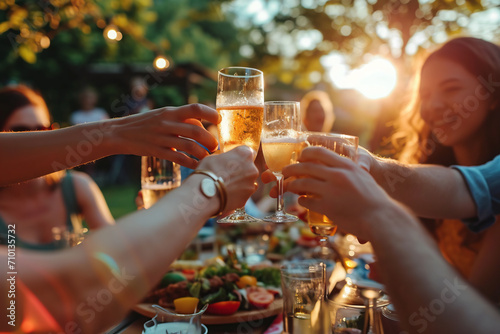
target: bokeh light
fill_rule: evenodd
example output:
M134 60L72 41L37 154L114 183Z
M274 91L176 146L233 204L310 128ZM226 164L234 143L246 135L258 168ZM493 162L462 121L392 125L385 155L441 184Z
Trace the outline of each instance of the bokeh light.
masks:
M115 26L111 25L108 25L104 30L103 34L105 38L111 41L118 41L122 39L122 35L120 31Z
M167 69L170 65L170 63L166 57L161 55L155 58L153 64L154 62L154 67L159 70L163 70Z

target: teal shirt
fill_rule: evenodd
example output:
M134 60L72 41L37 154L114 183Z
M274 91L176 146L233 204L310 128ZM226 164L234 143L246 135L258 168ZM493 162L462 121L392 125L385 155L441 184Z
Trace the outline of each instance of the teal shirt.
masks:
M500 155L484 165L467 167L461 166L451 166L460 172L464 178L467 184L477 209L477 216L463 221L472 231L477 232L483 231L492 225L495 221L495 215L500 214Z
M80 213L77 202L73 179L71 172L67 170L65 177L62 179L61 184L62 194L67 213L66 224L67 230L71 232L73 231L73 225L71 219L72 215ZM23 241L23 240L16 236L16 247L21 247L26 249L48 251L61 249L67 247L65 241L55 241L45 244L37 244ZM7 244L8 227L0 215L0 244Z

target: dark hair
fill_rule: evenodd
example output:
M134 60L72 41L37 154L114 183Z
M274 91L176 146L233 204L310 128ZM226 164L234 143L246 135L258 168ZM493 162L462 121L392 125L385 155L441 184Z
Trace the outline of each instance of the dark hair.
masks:
M396 148L401 150L397 155L405 162L415 162L447 165L456 164L452 148L441 145L431 132L429 128L422 120L419 113L420 104L417 97L402 114L399 121L399 127L391 140ZM428 56L423 65L422 70L429 61L439 58L443 58L460 65L470 73L482 81L496 83L500 81L500 46L480 39L469 37L461 37L449 41L440 48ZM491 87L484 87L492 96L492 107L483 125L487 138L487 146L483 157L484 161L478 161L477 164L485 163L500 153L500 115L500 90L491 92Z
M50 121L52 119L44 100L41 95L28 87L24 85L19 85L17 86L11 86L0 89L0 129L3 129L9 118L15 111L26 106L36 106L42 108L47 114Z

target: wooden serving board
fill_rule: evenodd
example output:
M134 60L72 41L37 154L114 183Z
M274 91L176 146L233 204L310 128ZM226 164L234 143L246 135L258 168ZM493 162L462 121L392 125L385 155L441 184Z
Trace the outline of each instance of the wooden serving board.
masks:
M257 310L257 309L246 311L239 311L230 316L210 315L206 314L202 315L201 322L206 325L226 324L242 322L250 322L276 315L282 312L283 306L282 298L274 300L266 309ZM154 304L142 303L133 307L133 310L142 315L152 318L156 315L156 309L151 306Z

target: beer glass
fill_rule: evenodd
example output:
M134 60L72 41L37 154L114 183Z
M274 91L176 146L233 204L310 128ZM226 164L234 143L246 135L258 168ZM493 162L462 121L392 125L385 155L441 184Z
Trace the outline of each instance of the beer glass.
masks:
M218 125L219 140L221 151L226 152L238 146L245 145L253 149L255 153L254 160L259 148L262 129L264 104L264 87L263 72L256 69L241 67L229 67L221 69L218 73L218 79L216 105L221 121ZM256 222L260 220L249 215L245 212L244 208L239 208L232 214L218 221L220 223L241 223Z
M166 160L150 156L143 156L141 163L141 184L143 200L145 209L148 209L162 197L172 190L180 186L181 182L181 172L179 164Z

